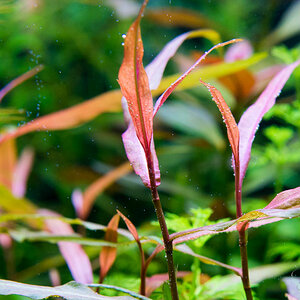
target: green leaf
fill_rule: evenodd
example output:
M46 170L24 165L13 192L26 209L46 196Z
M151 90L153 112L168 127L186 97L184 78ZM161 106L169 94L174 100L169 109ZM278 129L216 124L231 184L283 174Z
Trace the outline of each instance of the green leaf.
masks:
M65 241L78 243L79 244L89 246L104 246L115 247L118 245L128 245L134 242L132 241L118 244L103 240L90 238L82 237L76 234L72 235L54 235L50 233L41 231L37 232L25 230L15 231L17 230L10 230L9 233L15 240L19 242L28 241L43 241L51 243L57 243Z
M197 105L192 105L187 103L177 102L171 102L163 106L160 110L160 117L162 121L166 123L172 127L194 136L203 138L216 147L216 148L221 149L225 146L224 140L217 124L208 110L198 104Z
M110 297L103 296L96 293L86 286L82 284L75 282L70 282L64 285L55 287L51 287L32 285L20 283L12 281L4 280L0 280L0 295L20 295L28 297L32 299L42 299L53 296L54 298L59 296L64 298L67 300L92 300L111 299L115 299L126 300L137 299L130 296Z

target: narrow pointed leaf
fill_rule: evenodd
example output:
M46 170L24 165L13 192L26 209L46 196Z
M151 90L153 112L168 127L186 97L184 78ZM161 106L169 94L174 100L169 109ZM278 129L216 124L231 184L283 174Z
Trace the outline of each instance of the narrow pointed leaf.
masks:
M81 246L75 243L69 242L59 242L58 246L62 255L66 261L67 264L71 272L73 277L77 282L84 283L89 283L93 282L93 274L91 264L88 257ZM47 228L50 232L55 234L70 235L75 234L71 226L59 220L49 219L45 221ZM52 215L56 213L49 211L43 210L42 212L47 215Z
M149 150L153 129L153 120L152 116L153 108L153 102L148 79L147 75L142 63L144 50L140 30L140 21L145 7L148 1L145 0L137 18L130 27L126 36L124 44L124 58L119 71L118 81L120 85L123 96L126 98L129 110L134 126L138 138L145 151Z
M240 134L239 154L240 162L240 172L239 183L241 187L248 166L251 154L251 149L255 134L260 123L265 113L269 111L271 107L275 104L275 101L280 92L293 71L300 63L300 59L298 61L286 67L282 70L274 77L260 96L255 103L250 106L244 113L239 121L238 126Z
M109 297L100 295L95 292L86 286L82 284L75 282L70 282L64 285L56 287L50 287L33 285L25 284L7 280L0 280L0 295L19 295L31 298L32 299L42 299L50 297L62 297L67 300L107 300L111 299L126 300L130 300L137 299L130 296Z
M278 194L264 209L260 209L249 212L237 219L225 222L185 231L175 233L170 236L171 240L173 240L174 244L185 242L191 239L195 239L207 235L212 235L217 234L223 232L231 232L237 230L237 223L248 221L249 228L254 228L258 227L275 222L285 219L295 218L300 216L300 187L294 189L285 191Z
M220 92L214 87L211 85L206 83L201 80L200 81L201 83L207 87L210 92L213 99L217 105L220 112L221 112L222 116L227 128L227 133L229 141L231 146L235 161L235 166L238 166L239 162L239 130L235 120L229 108Z
M83 199L82 200L82 208L78 211L79 215L78 216L83 219L87 218L89 214L98 195L99 195L108 187L121 177L126 175L127 174L132 171L131 165L127 162L109 172L95 181L86 189L82 195Z
M13 80L3 88L0 91L0 104L4 96L17 86L35 75L40 72L44 68L43 65L39 65L25 73Z
M204 37L212 41L213 44L217 44L220 43L220 35L216 31L209 29L203 29L197 30L192 31L182 34L170 41L152 61L145 69L149 79L150 89L153 90L157 89L162 79L163 74L166 66L169 60L174 56L178 49L186 39Z
M100 282L104 282L103 281L106 275L112 266L116 258L117 253L117 249L114 247L103 247L99 257L100 267ZM116 243L118 235L117 231L119 223L119 218L120 218L118 214L115 214L108 224L107 229L105 235L105 240L109 241L110 242Z
M117 212L121 217L124 221L128 229L129 230L136 241L136 242L140 243L140 241L138 233L136 229L136 228L131 221L118 210L117 211Z
M189 69L176 80L172 83L171 84L159 98L156 102L154 109L154 116L155 116L159 109L174 90L191 72L202 62L209 53L216 49L227 45L230 44L241 41L242 40L236 39L222 43L218 44L213 47L209 50L204 53Z
M243 70L255 64L265 58L266 58L267 54L265 53L257 53L248 59L231 63L222 62L215 64L202 67L194 71L186 78L181 81L176 88L176 90L183 90L191 88L198 86L200 77L203 80L213 79L218 78L238 72L238 71ZM167 76L163 78L158 88L152 92L154 96L162 93L174 82L182 75L178 73L173 75Z
M184 244L180 245L177 245L174 249L179 252L187 254L197 258L202 262L206 264L214 265L222 267L227 269L231 271L240 276L242 276L241 269L223 263L212 259L195 253L191 248Z
M79 104L63 110L38 118L19 127L13 131L0 135L0 144L6 140L17 137L36 131L61 130L72 128L80 125L89 121L93 119L99 115L106 112L111 112L120 111L121 107L121 94L119 90L115 90L103 94Z

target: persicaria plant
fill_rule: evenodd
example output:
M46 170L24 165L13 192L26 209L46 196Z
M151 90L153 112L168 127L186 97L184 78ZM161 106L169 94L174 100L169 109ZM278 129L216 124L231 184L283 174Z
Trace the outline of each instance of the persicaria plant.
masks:
M41 209L24 199L27 178L33 161L33 152L29 149L10 169L9 175L1 182L4 187L1 192L6 201L1 201L1 214L0 218L2 233L0 241L3 248L9 251L13 239L43 241L58 243L59 249L67 264L75 281L62 286L50 287L28 285L6 280L0 280L0 295L18 294L37 299L53 296L58 296L68 299L150 299L151 295L156 299L222 299L217 293L213 295L207 292L214 283L209 277L201 290L187 295L184 284L177 284L177 279L188 275L177 268L176 260L173 256L174 251L186 254L204 263L225 268L241 279L244 292L240 299L254 299L251 272L248 265L247 244L247 235L248 229L300 216L300 187L280 192L267 206L245 213L242 204L243 181L250 161L252 144L257 130L263 117L274 105L276 99L293 72L300 65L300 59L279 69L255 102L246 109L237 123L227 103L219 89L206 81L205 73L201 76L197 69L212 51L231 45L226 54L228 61L235 63L236 69L227 69L228 74L243 70L238 61L245 63L251 54L251 45L241 39L233 39L226 42L219 42L214 31L207 29L197 30L182 34L168 43L153 61L144 69L143 62L144 51L140 25L148 0L144 0L136 19L129 28L124 41L124 58L118 74L118 81L122 95L122 106L127 129L121 136L130 165L126 163L94 183L83 192L79 190L73 191L72 200L78 219L68 219L50 210ZM198 75L197 84L207 89L220 112L226 126L227 134L232 153L232 165L234 176L236 219L211 224L170 233L160 199L158 188L162 180L154 143L153 119L170 95L187 77ZM97 195L115 180L130 172L131 167L150 191L162 237L142 236L129 218L119 209L106 226L85 221L88 217ZM120 110L120 91L113 91L77 106L39 118L12 131L4 132L0 138L2 155L15 150L14 138L38 130L55 130L71 128L92 119L103 112ZM206 37L218 43L200 56L197 61L163 91L158 91L167 64L185 40L198 37ZM239 237L240 259L240 267L232 266L197 253L187 244L191 241L218 234L223 232L237 232ZM140 257L139 291L131 291L118 286L105 284L105 280L116 259L118 247L137 244ZM94 283L92 264L82 245L94 245L102 247L99 256L100 273L98 283ZM160 252L164 252L168 274L159 274L147 277L148 267ZM1 99L14 87L41 71L42 67L23 75L2 90ZM24 222L31 230L27 237L20 237L14 222ZM83 234L85 230L105 231L103 240L87 238ZM127 296L104 296L102 292L107 289L119 293L125 293ZM57 283L57 271L54 267L50 273L53 283ZM197 275L197 284L203 280L195 266L192 271ZM146 244L155 245L148 256L145 250ZM128 230L119 228L120 216ZM75 233L71 225L78 225L81 235ZM162 293L155 295L155 291L163 285ZM159 96L154 105L153 96ZM288 295L289 299L297 299L292 295ZM20 209L16 210L16 204Z

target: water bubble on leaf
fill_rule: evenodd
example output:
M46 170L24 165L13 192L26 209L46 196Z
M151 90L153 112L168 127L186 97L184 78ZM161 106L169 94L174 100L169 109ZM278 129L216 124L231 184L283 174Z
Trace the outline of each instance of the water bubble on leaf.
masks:
M126 34L122 34L122 38L125 39L126 38Z

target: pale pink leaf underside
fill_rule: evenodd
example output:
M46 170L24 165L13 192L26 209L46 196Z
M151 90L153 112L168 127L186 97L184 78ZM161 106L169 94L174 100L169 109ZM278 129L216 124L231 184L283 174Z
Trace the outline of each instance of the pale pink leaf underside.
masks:
M240 161L240 174L239 183L241 187L242 185L243 179L245 175L251 155L251 151L252 143L260 122L262 119L265 113L269 111L271 107L275 104L275 100L280 93L283 87L293 71L300 63L300 59L294 63L286 67L277 74L272 80L254 104L253 104L245 111L240 120L238 124L240 135L239 153Z
M89 259L82 247L78 244L71 242L59 242L58 245L59 249L67 264L73 277L76 281L84 284L88 284L93 282L93 274L91 264ZM45 222L48 230L52 233L56 235L70 235L74 234L72 227L68 224L61 221L57 219L46 219ZM40 210L40 214L41 213L45 215L60 216L52 211L44 210Z
M231 45L226 52L224 59L225 62L234 62L239 60L243 60L248 58L252 56L253 52L253 50L252 46L249 41L245 40L237 44Z

